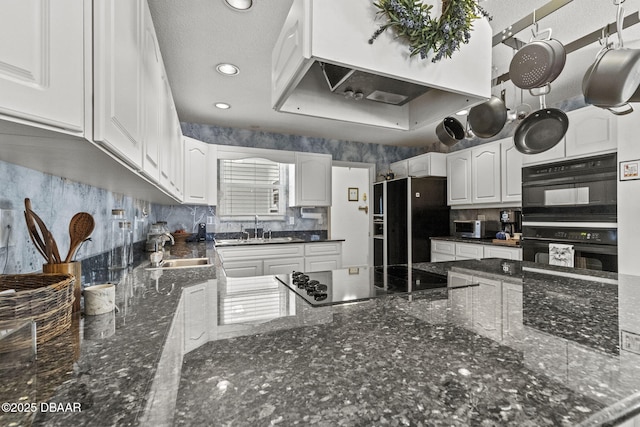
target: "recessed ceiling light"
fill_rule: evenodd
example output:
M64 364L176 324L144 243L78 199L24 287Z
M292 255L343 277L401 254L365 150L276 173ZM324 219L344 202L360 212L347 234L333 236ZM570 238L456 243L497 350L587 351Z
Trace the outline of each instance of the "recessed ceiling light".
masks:
M456 115L461 116L467 115L468 114L468 110L464 109L465 110L461 110L456 113Z
M232 8L236 10L247 10L251 8L253 4L253 0L225 0L225 3Z
M221 74L229 76L233 76L239 74L239 70L240 71L238 67L232 64L226 63L221 63L216 66L216 70Z
M215 107L219 109L228 109L232 107L229 104L221 102L218 102L214 104Z

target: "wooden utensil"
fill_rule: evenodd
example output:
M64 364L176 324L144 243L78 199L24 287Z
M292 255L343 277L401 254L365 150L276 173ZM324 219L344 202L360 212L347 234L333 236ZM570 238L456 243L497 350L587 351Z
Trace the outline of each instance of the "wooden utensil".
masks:
M90 236L94 228L95 224L94 218L89 213L83 212L79 212L74 215L71 220L69 225L70 247L64 262L66 263L70 262L79 246Z
M34 211L27 207L27 216L31 217L35 222L33 229L35 238L43 243L42 249L46 255L45 257L49 263L60 263L61 261L57 245L52 235L49 231L45 224L41 219ZM29 199L25 199L25 206L30 206L30 202L26 202Z
M33 218L28 211L24 211L25 220L27 224L29 235L33 243L37 250L46 260L47 258L45 246L44 242L42 242L36 228Z

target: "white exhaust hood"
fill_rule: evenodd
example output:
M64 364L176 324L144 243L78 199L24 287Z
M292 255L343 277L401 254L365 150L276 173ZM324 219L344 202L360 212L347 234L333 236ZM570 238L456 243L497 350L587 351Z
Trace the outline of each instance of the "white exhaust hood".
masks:
M383 20L376 20L376 8L371 0L294 0L272 54L272 103L274 110L402 130L409 130L441 121L444 117L487 100L491 97L491 29L485 18L474 21L470 42L453 54L452 58L433 63L429 58L409 57L409 47L389 30L380 35L372 45L367 42ZM440 0L425 1L434 4L434 10L440 10Z

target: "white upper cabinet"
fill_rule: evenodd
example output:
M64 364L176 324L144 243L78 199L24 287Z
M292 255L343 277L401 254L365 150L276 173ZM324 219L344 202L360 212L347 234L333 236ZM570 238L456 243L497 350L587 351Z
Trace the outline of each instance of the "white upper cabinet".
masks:
M471 148L447 154L447 171L448 205L453 206L471 205L496 206L518 206L521 202L521 182L522 154L515 149L512 137L501 140L476 146Z
M592 106L586 107L572 111L567 114L569 118L569 127L566 136L566 156L568 157L588 155L616 151L617 147L617 116L605 109Z
M409 175L409 168L408 159L404 159L390 164L390 169L393 173L395 178L399 178L408 177Z
M468 204L472 203L471 188L471 150L463 150L465 151L455 152L448 155L446 160L447 170L447 182L448 204L453 205Z
M0 99L0 114L10 119L19 119L39 125L45 125L75 133L82 133L84 129L84 69L84 2L75 0L4 0L0 17Z
M162 59L149 9L145 3L142 68L143 74L143 103L146 107L143 116L144 121L143 128L143 162L142 173L156 182L159 181L160 171L160 155L162 132L163 107L165 100Z
M217 191L217 146L199 141L188 137L184 137L184 197L183 202L188 204L209 205L216 205Z
M413 157L408 159L408 176L418 177L433 176L446 177L446 154L442 153L433 152Z
M523 156L523 166L558 161L568 158L582 157L617 151L618 127L618 117L607 110L592 106L588 106L567 113L569 121L569 126L565 137L554 148L538 154Z
M331 187L332 159L331 155L310 153L295 152L295 206L330 206L332 201Z
M94 140L101 143L133 167L138 169L142 168L143 149L142 144L142 68L143 1L137 0L119 1L115 0L94 1Z
M500 144L492 143L484 144L472 149L471 153L472 187L472 203L497 203L501 202L500 177L501 168L500 161Z
M512 138L508 138L500 141L501 155L501 199L503 203L508 203L512 202L519 205L522 200L522 168L523 154L516 149Z

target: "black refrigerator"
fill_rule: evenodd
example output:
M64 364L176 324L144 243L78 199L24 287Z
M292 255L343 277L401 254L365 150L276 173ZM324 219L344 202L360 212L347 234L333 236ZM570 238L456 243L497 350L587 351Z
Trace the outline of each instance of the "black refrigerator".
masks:
M410 177L386 181L386 195L385 212L387 228L386 238L387 254L387 265L393 265L423 262L430 262L430 237L450 235L449 217L450 209L447 205L446 178L442 177L430 177L414 178Z

